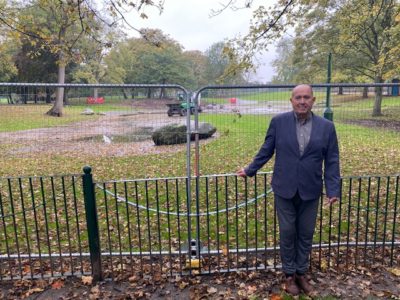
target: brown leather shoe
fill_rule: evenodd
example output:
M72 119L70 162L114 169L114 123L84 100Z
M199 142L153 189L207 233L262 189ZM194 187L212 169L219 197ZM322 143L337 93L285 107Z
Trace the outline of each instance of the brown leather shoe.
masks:
M285 278L284 286L284 290L288 293L294 296L299 295L300 291L300 290L298 286L295 281L295 276L289 276Z
M295 281L299 287L306 295L311 295L309 294L313 293L314 289L310 283L309 283L307 278L306 275L300 275L296 274L295 277Z

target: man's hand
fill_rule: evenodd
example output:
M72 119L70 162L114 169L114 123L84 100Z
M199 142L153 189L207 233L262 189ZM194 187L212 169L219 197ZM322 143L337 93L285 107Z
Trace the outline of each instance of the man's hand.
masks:
M331 205L337 201L339 201L339 198L337 197L327 197L327 204Z
M237 175L244 178L248 176L247 175L244 169L245 168L242 168L236 172L236 176Z

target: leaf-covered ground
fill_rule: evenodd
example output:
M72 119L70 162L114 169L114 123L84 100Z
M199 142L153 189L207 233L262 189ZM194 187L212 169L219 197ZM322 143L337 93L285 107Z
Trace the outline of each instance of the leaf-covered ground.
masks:
M95 284L90 276L84 276L80 278L58 278L46 280L20 281L0 283L0 299L113 299L176 299L180 300L195 299L254 299L293 299L282 291L281 282L282 274L278 271L260 271L262 272L234 273L208 276L186 277L145 277L131 276L127 280L113 281L105 281ZM400 299L400 268L386 268L375 266L367 269L360 267L345 273L332 271L328 273L317 271L311 273L311 284L316 288L313 296L300 295L298 299Z

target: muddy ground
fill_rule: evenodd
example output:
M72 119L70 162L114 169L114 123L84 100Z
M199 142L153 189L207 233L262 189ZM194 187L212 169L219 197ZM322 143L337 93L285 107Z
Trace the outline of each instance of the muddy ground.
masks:
M131 156L145 153L152 154L173 152L184 149L186 145L170 146L155 146L151 138L151 134L154 130L167 125L176 124L186 124L186 117L177 115L168 118L167 112L169 100L147 100L135 102L135 107L123 106L121 111L110 111L99 115L96 120L81 121L61 126L46 128L39 128L14 132L0 132L0 141L7 146L2 153L7 156L34 157L39 154L74 156L77 152L81 155L106 156ZM203 111L210 114L231 113L233 117L237 114L253 113L258 114L279 112L287 109L287 105L283 107L269 104L267 106L258 104L253 101L238 101L235 105L229 104L209 105L203 106ZM218 137L218 130L214 137Z
M177 115L168 118L167 113L169 100L147 100L135 102L135 107L123 106L124 110L118 111L112 111L99 115L97 119L77 122L61 126L46 128L39 128L14 132L0 132L0 140L6 147L1 153L6 156L29 157L34 157L39 154L58 155L64 155L72 157L78 153L82 155L104 156L108 157L117 156L131 156L145 153L152 154L176 152L178 150L184 150L185 145L169 146L156 146L150 137L154 130L166 125L177 124L186 124L186 117ZM290 110L290 103L276 102L260 103L238 99L236 104L203 105L203 112L209 114L231 113L234 119L236 115L247 114L274 114L284 111ZM364 120L348 121L347 123L368 127L383 128L400 132L400 121ZM217 132L213 138L217 138L219 133L217 127Z

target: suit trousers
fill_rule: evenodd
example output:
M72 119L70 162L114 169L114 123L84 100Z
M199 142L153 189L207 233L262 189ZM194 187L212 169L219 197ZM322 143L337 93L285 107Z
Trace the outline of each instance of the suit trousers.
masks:
M319 199L303 201L297 192L295 196L291 199L283 198L275 194L275 205L277 212L279 224L280 242L280 249L283 271L286 274L295 274L293 273L303 274L309 269L309 259L312 246L313 235L315 230L316 220L318 209Z

